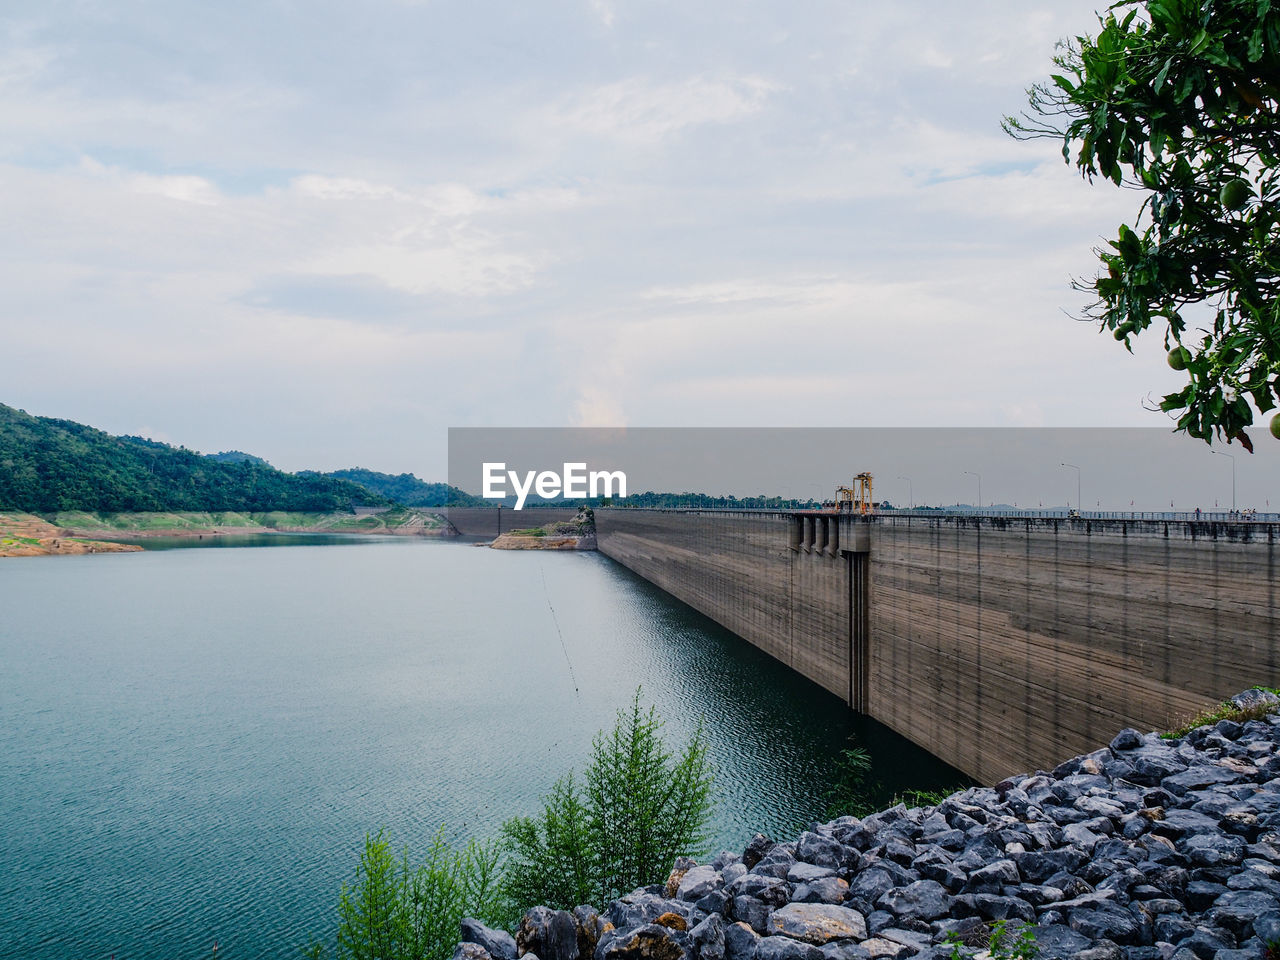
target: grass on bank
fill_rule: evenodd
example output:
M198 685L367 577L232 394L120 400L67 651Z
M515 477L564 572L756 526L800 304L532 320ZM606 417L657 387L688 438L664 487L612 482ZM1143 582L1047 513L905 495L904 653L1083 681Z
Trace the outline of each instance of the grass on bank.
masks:
M1263 704L1245 708L1237 707L1228 700L1221 703L1214 708L1204 711L1188 720L1182 725L1161 734L1162 739L1175 739L1183 737L1199 726L1214 725L1223 720L1230 720L1242 724L1254 720L1263 719L1280 708L1278 704ZM1280 689L1258 685L1252 688L1280 696Z

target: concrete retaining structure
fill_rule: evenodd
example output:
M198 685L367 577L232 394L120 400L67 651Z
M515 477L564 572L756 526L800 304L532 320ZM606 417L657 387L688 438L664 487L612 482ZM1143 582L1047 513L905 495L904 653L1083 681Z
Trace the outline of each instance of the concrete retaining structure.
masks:
M596 512L600 551L979 781L988 782L1095 748L1119 727L1164 728L1251 684L1280 684L1277 524L904 516L860 517L754 512L603 509Z

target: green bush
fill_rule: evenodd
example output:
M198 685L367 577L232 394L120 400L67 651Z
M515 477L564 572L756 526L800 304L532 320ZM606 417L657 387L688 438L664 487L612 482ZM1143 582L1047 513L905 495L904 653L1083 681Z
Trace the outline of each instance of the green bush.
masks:
M382 830L375 836L366 835L365 844L353 883L342 885L335 953L340 960L445 960L453 955L462 917L472 916L495 925L511 920L498 883L499 850L497 844L480 844L473 840L456 849L447 841L442 828L435 836L422 865L412 867L407 846L397 858ZM324 945L314 942L305 953L317 960L325 955Z
M1034 926L1021 925L1016 935L1009 932L1007 920L998 920L991 924L987 949L991 960L1034 960L1039 952ZM974 960L973 955L964 951L965 943L952 931L944 940L944 944L951 948L951 960Z
M678 757L667 750L660 735L663 724L653 707L643 711L638 690L630 709L619 711L613 731L595 737L591 760L581 789L571 773L556 783L538 818L514 817L502 827L508 855L504 873L505 892L510 901L521 906L541 904L564 910L583 903L599 905L633 889L664 880L675 857L696 852L705 843L712 781L706 746L700 727Z

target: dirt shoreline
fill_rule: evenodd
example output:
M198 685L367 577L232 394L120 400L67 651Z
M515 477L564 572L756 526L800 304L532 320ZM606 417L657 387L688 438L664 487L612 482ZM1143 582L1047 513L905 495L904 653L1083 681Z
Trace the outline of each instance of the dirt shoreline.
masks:
M97 553L137 552L146 548L133 541L156 539L197 539L243 535L286 534L338 534L443 538L457 536L457 531L440 515L421 509L394 508L384 513L359 516L340 514L281 514L280 522L269 525L247 521L250 515L229 513L209 514L153 513L115 514L108 517L81 513L54 515L51 519L21 512L0 512L0 557L15 557ZM172 520L184 521L185 525L151 526L150 522Z

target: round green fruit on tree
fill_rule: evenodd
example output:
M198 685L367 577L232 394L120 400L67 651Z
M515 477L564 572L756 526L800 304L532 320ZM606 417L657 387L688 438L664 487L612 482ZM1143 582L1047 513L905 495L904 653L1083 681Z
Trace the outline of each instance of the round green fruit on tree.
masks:
M1234 211L1243 207L1251 195L1251 188L1245 180L1236 177L1224 184L1220 191L1220 202L1225 209Z
M1168 356L1168 363L1171 368L1178 371L1185 370L1191 358L1190 352L1186 347L1178 346L1169 351Z
M1272 418L1270 422L1270 431L1272 435L1278 439L1280 439L1280 413L1276 413Z
M1115 340L1120 341L1124 340L1127 336L1134 332L1136 325L1131 322L1125 322L1115 329L1113 335Z

